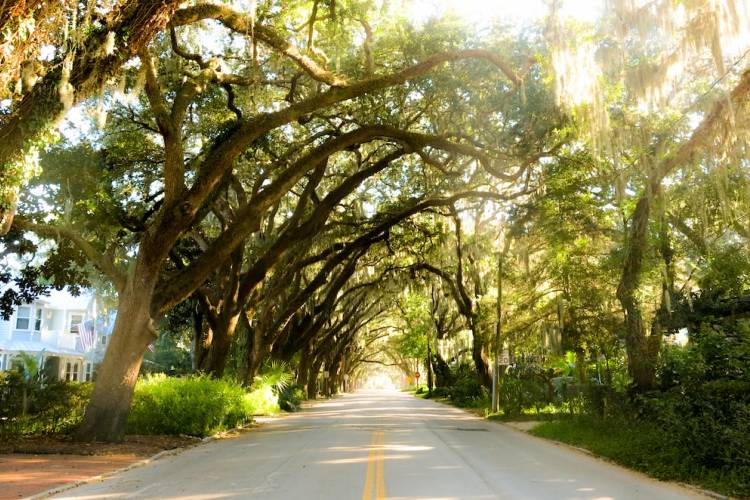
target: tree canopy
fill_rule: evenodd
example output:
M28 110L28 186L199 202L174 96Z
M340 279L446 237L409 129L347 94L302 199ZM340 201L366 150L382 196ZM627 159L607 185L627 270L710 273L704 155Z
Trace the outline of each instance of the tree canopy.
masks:
M447 366L465 364L487 388L501 352L519 360L574 352L579 380L585 381L588 360L607 362L602 378L644 391L655 388L664 339L685 328L694 332L708 317L745 316L748 310L750 184L745 156L750 77L745 3L737 1L619 2L596 24L575 23L561 15L555 1L543 22L521 28L496 22L477 32L449 15L419 22L405 17L397 4L367 0L186 3L133 0L110 4L10 2L0 13L4 33L0 87L0 208L4 249L24 270L0 276L19 285L4 295L3 312L52 286L93 286L117 300L118 320L79 435L87 439L121 439L146 347L166 332L190 330L192 368L216 377L231 376L248 386L268 359L293 363L299 384L313 397L322 370L329 393L373 363L399 366L406 374L425 363L439 385L450 376ZM66 115L81 130L56 137L55 128Z

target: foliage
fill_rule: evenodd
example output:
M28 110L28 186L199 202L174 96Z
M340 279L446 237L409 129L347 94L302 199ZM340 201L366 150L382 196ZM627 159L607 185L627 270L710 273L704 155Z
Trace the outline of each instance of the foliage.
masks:
M480 383L472 367L467 364L461 364L451 370L451 379L454 383L450 386L445 388L439 388L433 391L433 397L447 397L456 405L462 407L477 407L486 406L488 398L487 390Z
M42 385L28 385L21 374L15 371L0 372L0 437L62 433L71 432L80 422L92 388L91 383L78 383L58 382ZM25 416L23 410L23 394L26 390L27 411Z
M280 410L279 397L274 390L272 386L268 385L253 386L255 387L247 394L247 399L252 409L253 415L264 415L277 414Z
M585 395L588 402L586 413L575 418L543 424L532 432L537 435L560 440L590 449L596 453L663 479L674 479L697 483L730 495L747 496L750 491L750 436L746 431L750 426L750 336L747 320L733 322L705 323L692 335L687 346L668 346L664 349L659 374L659 390L629 398L604 386L591 386Z
M281 390L278 397L278 403L281 410L291 412L298 411L300 408L302 403L306 398L305 394L302 388L296 385L290 385Z
M164 373L171 376L186 375L192 371L192 364L190 348L192 331L191 326L183 317L191 304L186 302L173 310L161 321L158 338L154 343L154 350L146 352L141 369L141 375L156 373Z
M427 353L427 346L431 324L426 298L421 293L409 293L399 301L398 307L401 313L400 317L403 327L399 335L393 338L395 350L402 358L409 360L419 360L426 359Z
M252 388L259 389L265 387L269 387L273 390L275 394L279 394L289 387L293 380L293 375L287 363L275 360L271 360L261 369L261 374L256 377Z
M641 418L658 422L662 429L669 429L670 439L682 450L686 461L697 471L704 469L729 473L743 473L750 478L750 435L744 431L750 427L750 328L747 320L722 324L704 323L699 331L694 333L688 346L667 348L660 372L662 391L639 398ZM750 480L744 486L750 490Z
M305 396L297 386L291 384L294 378L287 363L273 360L265 364L260 374L255 379L248 396L250 402L256 415L276 414L282 409L289 411L296 411Z
M749 474L746 465L723 469L710 468L696 464L690 455L690 450L673 439L672 429L667 429L644 420L634 420L630 418L608 419L604 420L586 416L541 423L530 431L534 435L567 443L588 449L596 454L610 459L625 466L642 471L659 479L684 481L700 485L721 493L742 497L750 494Z
M506 415L520 415L524 409L531 408L539 409L552 401L552 386L550 372L535 364L520 364L509 369L499 380L499 390L500 406Z
M158 434L189 435L203 437L249 422L253 415L257 413L257 401L240 386L226 380L219 380L200 375L179 378L162 375L154 375L143 378L137 383L132 407L128 421L128 432L134 434Z
M40 365L38 357L25 352L20 352L17 356L20 360L22 364L19 371L25 383L29 385L32 385L40 382L40 376L41 374L39 370Z

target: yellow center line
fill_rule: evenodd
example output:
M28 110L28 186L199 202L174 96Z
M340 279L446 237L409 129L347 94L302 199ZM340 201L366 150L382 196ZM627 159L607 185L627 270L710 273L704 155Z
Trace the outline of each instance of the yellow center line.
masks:
M373 479L375 468L375 460L376 452L375 448L377 440L377 433L373 432L370 445L368 459L366 476L362 500L371 500L372 496L373 483Z
M373 432L372 435L368 459L368 463L362 500L371 500L374 498L377 500L384 500L386 497L384 475L384 432Z
M379 454L377 459L376 490L376 500L384 500L386 497L385 489L384 472L384 433L380 431Z

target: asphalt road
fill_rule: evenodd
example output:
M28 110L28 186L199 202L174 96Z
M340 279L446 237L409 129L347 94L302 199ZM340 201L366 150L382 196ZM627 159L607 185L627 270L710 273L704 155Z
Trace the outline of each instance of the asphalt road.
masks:
M262 499L364 499L574 499L669 499L702 498L691 490L656 481L596 459L575 450L532 437L506 426L482 420L454 408L395 392L360 392L317 404L303 412L274 419L255 430L233 439L215 441L114 476L104 481L86 485L61 493L57 498L79 499L152 498L189 499L257 498Z

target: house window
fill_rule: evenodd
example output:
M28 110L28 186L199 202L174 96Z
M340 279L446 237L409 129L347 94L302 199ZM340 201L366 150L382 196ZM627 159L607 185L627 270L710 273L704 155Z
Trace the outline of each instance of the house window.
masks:
M85 367L84 380L85 381L91 381L92 377L92 363L86 363Z
M79 377L79 364L77 361L73 366L72 380L74 381L78 381Z
M108 336L106 335L102 335L100 338L100 342L102 346L105 346L107 344Z
M27 330L29 329L31 314L31 307L27 306L19 306L16 313L16 330Z
M71 315L70 328L70 333L77 334L79 333L79 329L78 326L82 323L83 319L83 315L76 314L72 314L74 315Z
M65 379L66 381L70 381L72 376L72 364L69 362L66 363Z
M41 330L42 320L43 311L41 307L38 307L35 312L34 331L39 331Z

